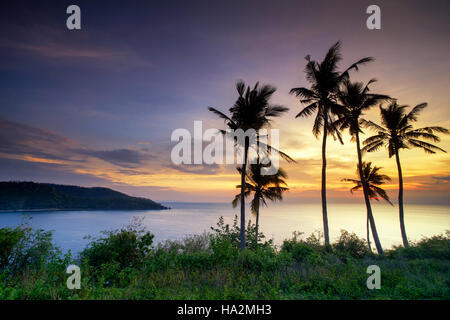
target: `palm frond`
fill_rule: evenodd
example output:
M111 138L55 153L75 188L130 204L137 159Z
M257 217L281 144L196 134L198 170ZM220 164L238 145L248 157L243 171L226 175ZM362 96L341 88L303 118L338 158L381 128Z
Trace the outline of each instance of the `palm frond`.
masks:
M419 140L410 138L409 140L408 138L408 143L415 147L421 148L422 149L427 153L433 154L437 152L435 151L441 151L446 153L447 152L443 149L432 144Z
M411 121L417 121L417 117L420 112L429 105L426 103L422 103L418 105L417 105L410 111L406 117Z
M304 108L297 114L295 118L302 117L307 117L311 115L316 111L318 106L316 102L313 103Z
M268 117L278 117L289 110L289 108L282 106L279 105L275 106L270 106L266 108L265 112L265 116Z
M375 142L368 144L361 149L361 150L363 153L368 152L373 152L379 150L384 144L384 142L380 141L376 141L378 142Z
M390 199L385 190L379 187L375 186L371 186L371 188L375 193L375 194L379 196L387 202L392 206L394 206ZM374 198L377 200L379 199Z
M232 119L222 112L212 107L208 107L208 110L212 112L218 116L222 119L231 123L234 123Z
M372 129L376 131L383 132L387 132L387 130L379 125L375 123L374 122L369 120L369 121L362 119L361 120L361 125L366 128Z

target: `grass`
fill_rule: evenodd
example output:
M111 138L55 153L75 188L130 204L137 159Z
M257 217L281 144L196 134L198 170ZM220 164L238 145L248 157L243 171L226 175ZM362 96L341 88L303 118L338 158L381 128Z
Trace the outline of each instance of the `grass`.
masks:
M209 233L187 237L179 241L167 241L153 246L153 235L142 227L139 221L134 221L127 228L105 232L101 237L92 239L88 246L75 258L70 253L62 254L52 243L50 233L32 229L27 225L0 229L0 299L449 299L450 234L425 238L408 248L398 247L388 251L382 257L369 252L365 241L343 230L340 238L328 248L323 247L320 233L305 238L297 232L278 249L260 233L259 244L255 243L255 226L250 223L247 228L247 250L238 251L239 231L237 220L231 225L226 225L221 218L216 227ZM68 275L64 272L69 264L78 264L81 269L81 290L69 290L66 285ZM369 290L365 284L369 275L366 271L369 265L378 265L381 270L381 289Z

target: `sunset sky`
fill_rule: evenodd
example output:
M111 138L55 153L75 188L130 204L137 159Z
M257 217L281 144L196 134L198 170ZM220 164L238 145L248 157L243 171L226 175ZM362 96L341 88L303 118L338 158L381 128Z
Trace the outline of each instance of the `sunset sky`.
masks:
M277 87L272 102L290 107L289 113L274 122L273 127L280 129L280 148L297 160L296 164L280 163L289 175L287 201L320 201L321 143L311 133L313 119L293 119L303 106L288 91L293 87L308 86L303 72L306 54L320 61L330 46L340 39L343 44L343 68L362 57L373 56L376 61L351 74L352 79L365 82L374 77L379 81L371 86L372 92L386 94L411 107L426 101L429 105L420 116L417 126L435 125L450 128L450 82L449 1L376 1L381 8L382 30L368 30L366 8L374 1L120 1L3 1L0 8L0 181L19 180L108 187L134 195L162 201L230 201L240 180L233 165L176 166L170 161L171 133L178 128L193 130L193 120L202 120L205 128L223 128L223 123L207 110L210 105L227 112L237 98L235 83L240 79L253 86L256 81ZM447 153L428 155L420 150L402 150L401 156L406 186L406 198L409 203L450 203L450 159ZM359 201L348 192L351 186L340 179L355 177L356 149L346 133L344 147L330 139L328 150L328 192L330 201ZM385 149L364 156L393 178L387 188L392 197L396 198L397 172L395 159L389 159ZM66 28L66 7L71 4L80 5L82 29L70 31ZM379 123L379 109L375 108L364 117ZM440 147L450 151L450 136L442 136Z

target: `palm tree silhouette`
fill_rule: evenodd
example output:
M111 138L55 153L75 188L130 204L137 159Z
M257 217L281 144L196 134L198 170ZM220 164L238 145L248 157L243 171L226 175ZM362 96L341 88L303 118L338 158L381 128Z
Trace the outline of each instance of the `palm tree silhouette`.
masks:
M348 72L352 69L358 70L359 65L364 64L373 60L373 58L367 57L360 60L353 64L342 73L338 69L338 64L342 59L341 52L341 44L339 40L328 51L323 61L319 62L310 59L309 55L305 58L308 62L305 68L306 77L307 81L311 84L311 88L300 87L291 89L289 94L294 94L299 97L302 104L308 104L295 117L308 117L317 111L313 127L313 134L318 138L323 130L322 151L322 181L321 188L322 208L324 231L325 245L330 246L329 235L327 210L326 193L326 144L328 135L336 135L341 141L339 133L333 125L333 116L338 115L342 112L341 107L336 102L336 96L339 90L340 85L348 76Z
M364 184L366 190L365 194L367 194L369 201L374 199L378 201L380 198L386 200L389 204L393 205L388 196L385 190L378 186L385 184L386 181L391 181L390 177L379 172L383 168L374 166L372 167L372 162L363 162L360 166L358 163L356 173L360 180L352 179L342 179L342 181L352 182L356 185L349 190L353 194L354 191L358 191L362 188L364 191ZM369 214L366 219L367 239L368 244L370 252L372 251L370 243L369 220Z
M440 142L439 137L434 133L440 133L449 134L448 130L442 127L436 126L426 127L414 129L412 123L417 121L417 116L427 106L427 102L415 106L409 113L405 112L408 106L399 106L395 101L385 108L380 106L381 121L382 126L378 125L371 121L365 121L364 125L378 132L378 134L367 139L363 142L364 146L363 151L372 152L378 150L384 145L388 150L389 158L395 155L397 164L399 181L399 193L398 197L400 226L403 243L405 247L409 246L404 221L403 194L403 181L402 170L399 155L399 150L415 147L423 149L427 153L433 154L437 151L447 152L446 151L424 140L435 142Z
M217 109L210 107L208 109L225 121L226 126L233 131L241 129L245 132L250 129L257 131L265 127L270 126L271 118L280 116L284 113L288 111L288 108L278 105L272 105L269 101L276 90L273 86L265 85L260 87L258 82L253 88L245 85L244 81L240 81L235 85L239 96L235 103L229 110L230 116L226 115ZM252 145L252 143L260 142L256 132L245 137L244 141L235 138L235 142L243 149L243 163L241 173L241 209L240 250L245 249L245 182L246 168L248 159L248 151L250 147L254 148L258 146ZM292 159L283 153L279 152L281 156L289 161ZM222 131L226 136L228 132ZM267 146L269 152L272 148Z
M389 96L369 93L369 85L377 80L372 79L365 85L361 82L351 82L348 78L343 81L342 87L338 95L339 100L344 108L340 119L335 122L335 126L341 130L348 129L353 141L356 141L356 145L358 161L357 167L359 172L358 174L361 180L367 213L367 221L370 222L370 226L372 230L375 245L379 254L383 254L383 250L379 239L370 201L370 188L365 179L361 150L360 141L360 133L363 133L360 127L361 115L362 117L364 111L368 110L375 105L383 101L391 99Z
M265 175L261 174L261 170L264 165L258 161L256 164L251 164L249 170L246 175L245 190L245 197L249 196L253 193L254 195L251 204L251 211L256 217L256 243L258 242L259 222L259 212L261 204L267 207L267 200L274 201L282 201L282 193L288 190L285 180L287 178L287 174L283 169L279 168L277 173L273 175ZM241 195L237 194L232 202L233 207L236 207L241 201ZM236 169L241 173L243 168L239 167ZM238 184L237 188L241 188L242 186Z

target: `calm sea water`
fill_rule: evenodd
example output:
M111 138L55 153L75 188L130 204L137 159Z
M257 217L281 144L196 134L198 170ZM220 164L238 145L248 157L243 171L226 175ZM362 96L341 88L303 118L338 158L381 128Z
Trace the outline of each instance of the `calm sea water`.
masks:
M116 229L128 224L134 216L143 217L143 222L147 229L154 233L156 242L163 241L167 239L180 239L189 234L199 234L205 231L209 231L211 226L215 226L220 216L224 217L227 223L231 223L235 214L239 214L239 209L232 209L229 203L166 203L172 210L154 211L67 211L35 212L28 215L32 217L31 226L54 231L54 242L65 251L71 249L74 254L84 248L88 241L82 238L87 235L98 236L100 231ZM273 238L278 245L285 239L291 237L293 231L301 231L307 235L322 228L321 204L276 203L261 209L260 228L268 238ZM418 240L424 236L429 236L442 233L450 229L450 206L416 205L407 205L406 210L406 226L409 239ZM337 204L329 203L329 215L330 237L335 240L343 229L354 232L359 236L365 238L365 206L361 204ZM383 246L387 248L401 243L398 219L398 208L383 204L374 204L374 215L376 220L378 232ZM23 213L14 213L0 213L0 227L15 226L24 221Z

